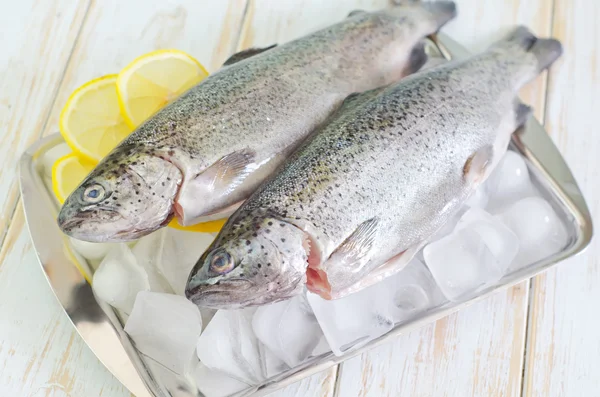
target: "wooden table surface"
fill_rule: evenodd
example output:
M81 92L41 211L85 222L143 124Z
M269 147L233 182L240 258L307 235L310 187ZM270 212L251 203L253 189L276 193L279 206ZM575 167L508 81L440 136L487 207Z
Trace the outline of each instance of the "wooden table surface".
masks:
M192 54L212 72L233 52L244 48L284 42L343 18L354 8L373 9L387 5L388 0L92 0L21 0L0 4L0 242L0 396L119 397L130 393L106 370L77 335L50 290L39 267L26 228L17 186L16 163L22 152L40 137L57 131L58 113L74 88L95 77L117 72L137 55L159 48L179 48ZM370 396L600 396L600 314L596 305L600 300L599 239L595 239L584 254L561 263L550 271L378 348L273 394L277 396ZM600 0L458 0L459 16L443 30L473 51L481 50L517 23L525 24L540 35L557 37L565 46L564 57L525 90L522 99L532 104L576 176L594 216L600 215L600 127L593 121L600 111Z

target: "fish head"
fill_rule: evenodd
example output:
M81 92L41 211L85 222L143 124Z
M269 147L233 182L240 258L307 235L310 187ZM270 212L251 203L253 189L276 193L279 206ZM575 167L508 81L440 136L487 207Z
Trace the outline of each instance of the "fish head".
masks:
M92 242L118 242L135 240L167 224L173 218L173 205L182 177L181 171L166 159L145 153L139 153L123 147L107 156L84 180L69 196L63 204L58 217L58 225L64 233L76 239Z
M303 231L290 223L274 218L267 218L244 225L240 224L227 225L200 259L190 273L186 287L186 297L199 306L221 309L231 309L265 304L280 301L301 293L306 282L307 253Z

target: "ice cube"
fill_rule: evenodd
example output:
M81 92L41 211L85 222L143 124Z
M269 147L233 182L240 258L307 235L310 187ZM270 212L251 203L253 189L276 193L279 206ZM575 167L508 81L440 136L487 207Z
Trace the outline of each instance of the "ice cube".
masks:
M208 325L214 316L217 312L217 310L204 307L200 307L200 311L202 318L203 329L205 329Z
M69 239L74 249L85 258L92 261L100 260L104 258L112 248L113 248L117 245L113 243L94 243L75 239L70 237Z
M418 259L415 258L400 272L384 281L379 288L391 291L392 311L392 317L395 323L399 323L404 322L432 308L437 306L445 301L444 297L426 266Z
M308 301L334 354L339 356L351 350L357 349L372 340L390 331L394 326L391 293L385 289L381 288L379 283L336 300L326 300L315 294L307 293Z
M132 252L126 244L122 243L112 248L105 257L96 271L94 272L92 285L95 292L98 297L112 306L119 309L128 314L131 313L137 293L141 291L146 291L150 289L150 286L146 272L138 263Z
M451 215L444 225L437 230L431 237L427 239L428 242L432 242L440 239L452 233L464 213L468 211L470 207L466 205L461 206L455 213ZM422 254L422 250L420 250L416 257L423 261Z
M288 365L263 344L261 343L259 346L261 356L263 365L263 372L266 378L271 378L291 368Z
M465 205L471 208L485 208L489 201L488 183L483 183L475 190L465 202Z
M201 362L211 369L220 371L247 384L257 384L264 380L265 376L262 370L262 364L260 354L259 342L252 330L252 318L256 310L255 307L237 310L219 310L215 315L198 340L197 347L197 355Z
M194 355L187 367L185 374L177 374L160 363L140 352L140 356L143 360L145 366L155 382L155 384L159 391L156 395L174 397L188 397L197 396L197 389L196 382L194 378L194 373L199 363L198 359Z
M195 347L202 328L202 321L198 307L186 299L177 295L142 291L137 294L134 306L125 326L125 330L134 342L137 349L179 375L185 373L195 353Z
M327 340L324 335L320 338L319 342L311 354L312 357L316 357L321 355L327 353L331 352L332 350L327 341Z
M278 357L291 367L294 367L306 360L317 345L322 334L321 330L314 315L305 301L305 297L301 295L287 300L259 307L256 312L253 319L253 330L259 340L263 343Z
M518 255L513 267L514 268L530 264L547 257L561 250L566 244L568 239L568 235L565 227L550 204L540 197L530 197L521 200L514 204L498 215L498 218L516 234L520 241L520 247Z
M147 273L151 291L171 293L173 290L168 282L158 270L158 264L162 257L164 249L163 243L165 234L168 232L167 228L163 228L140 239L131 250L139 265L143 267Z
M71 148L65 143L59 143L46 151L43 155L41 162L43 169L44 174L48 177L51 177L52 173L52 168L55 162L60 158L72 152Z
M199 391L206 397L226 397L250 387L250 385L228 376L224 373L210 368L199 361L193 373L193 378Z
M486 208L493 213L500 211L501 209L522 198L534 195L535 191L531 182L526 162L520 154L512 150L508 150L491 174L485 184L487 188L489 196L489 203Z
M508 267L514 259L519 249L519 242L517 236L500 221L481 209L472 208L466 212L458 223L453 233L426 246L423 252L426 264L443 293L449 299L455 301L462 299L464 295L475 291L484 286L490 285L497 281L505 274Z
M198 260L214 239L214 234L185 231L170 228L166 228L161 241L161 249L160 254L157 260L157 269L164 277L168 282L175 293L184 296L186 283L191 270Z

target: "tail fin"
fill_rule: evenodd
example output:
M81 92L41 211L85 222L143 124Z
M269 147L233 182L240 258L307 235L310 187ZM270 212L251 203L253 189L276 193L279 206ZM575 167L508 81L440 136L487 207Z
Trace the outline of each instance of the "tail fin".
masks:
M537 61L538 69L539 72L547 68L557 60L562 55L563 51L562 44L557 40L553 39L539 38L532 33L529 29L524 26L517 26L513 31L509 33L501 43L506 44L513 45L525 51L534 55Z
M451 20L455 18L457 14L457 9L456 4L452 1L437 1L433 2L429 1L420 4L423 8L431 14L436 22L438 30Z
M404 9L420 10L420 16L433 21L437 30L441 29L446 23L456 17L457 13L457 8L455 2L446 0L434 1L406 0L393 0L394 5L391 10L393 13L395 9L400 12Z

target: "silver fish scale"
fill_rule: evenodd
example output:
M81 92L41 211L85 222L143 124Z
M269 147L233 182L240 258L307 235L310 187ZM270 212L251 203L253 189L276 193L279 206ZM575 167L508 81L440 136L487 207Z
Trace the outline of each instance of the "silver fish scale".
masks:
M112 151L67 198L57 219L64 233L92 241L126 241L140 237L166 225L176 215L180 223L187 225L226 216L258 187L306 137L327 119L351 93L364 91L396 81L423 66L424 54L420 41L437 30L456 15L455 5L450 2L408 4L372 13L358 12L336 24L277 47L236 54L227 65L195 86L150 117ZM88 188L100 194L98 200L85 194ZM152 218L141 217L152 212ZM158 169L161 180L156 179Z
M330 113L346 95L388 83L398 71L375 70L384 50L403 40L401 36L411 31L413 25L404 18L395 18L383 12L358 16L311 35L252 57L252 62L243 61L225 67L166 107L150 119L127 139L127 143L137 146L144 146L151 152L169 147L181 155L187 155L201 162L195 165L202 168L210 165L227 153L249 147L256 151L259 159L264 159L275 151L284 151L304 137ZM289 133L281 134L282 129Z
M246 224L249 219L260 217L266 212L294 222L308 222L330 242L329 247L335 249L364 222L375 217L378 221L372 263L381 263L426 238L445 222L444 212L452 213L472 188L465 183L463 169L468 158L483 147L495 143L502 118L512 111L516 85L513 79L521 65L492 52L459 64L453 63L437 67L430 73L418 73L391 87L335 118L308 142L304 144L276 176L249 199L235 218ZM326 258L332 251L324 251Z

